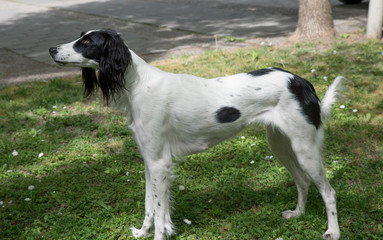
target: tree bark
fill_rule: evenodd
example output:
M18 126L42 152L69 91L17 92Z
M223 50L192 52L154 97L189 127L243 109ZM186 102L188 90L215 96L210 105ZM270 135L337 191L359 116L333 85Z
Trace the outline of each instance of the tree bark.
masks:
M297 41L307 40L324 39L331 39L335 37L336 32L334 26L331 6L329 0L299 0L299 12L297 28L293 34L290 38L290 40Z

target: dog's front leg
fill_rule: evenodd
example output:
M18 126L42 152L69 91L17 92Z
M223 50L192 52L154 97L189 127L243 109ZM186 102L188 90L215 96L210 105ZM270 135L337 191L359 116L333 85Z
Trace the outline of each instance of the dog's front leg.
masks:
M159 240L166 239L167 236L171 236L174 232L174 228L171 220L170 213L170 195L171 173L171 169L172 161L171 157L154 160L147 160L146 163L150 177L150 184L151 194L153 202L153 212L154 218L155 232L154 239Z
M145 159L146 192L145 195L145 218L141 229L131 228L133 236L136 238L141 237L147 237L151 236L151 231L154 223L155 232L154 239L159 240L166 239L166 237L174 234L174 229L170 215L170 195L171 173L172 162L171 157L155 160Z
M140 230L133 227L131 228L133 236L136 238L141 237L149 237L153 234L151 234L153 226L154 214L152 189L151 186L152 186L150 178L150 174L147 166L145 166L145 182L146 186L145 191L145 216L143 224Z

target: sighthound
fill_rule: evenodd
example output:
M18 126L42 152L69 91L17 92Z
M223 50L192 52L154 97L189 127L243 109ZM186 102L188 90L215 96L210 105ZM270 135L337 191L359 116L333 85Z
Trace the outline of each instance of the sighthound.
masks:
M293 176L298 190L298 201L296 209L283 211L282 216L287 219L300 216L304 213L310 181L313 181L322 196L327 211L328 228L322 238L336 240L340 238L336 206L336 194L326 177L321 154L324 137L323 124L330 118L332 106L336 101L343 77L337 77L327 91L322 101L319 100L311 83L287 71L277 68L266 68L247 73L241 73L231 76L207 79L185 74L175 74L162 71L148 64L127 47L118 33L112 30L94 30L83 33L74 41L48 49L54 61L61 65L81 67L84 86L84 94L88 96L99 87L106 102L119 109L127 116L129 127L134 134L145 164L146 191L145 198L145 217L141 229L132 228L133 237L149 237L154 232L154 240L164 239L175 233L170 214L170 196L171 172L173 164L172 159L203 151L237 134L249 124L260 123L266 125L267 139L273 152Z

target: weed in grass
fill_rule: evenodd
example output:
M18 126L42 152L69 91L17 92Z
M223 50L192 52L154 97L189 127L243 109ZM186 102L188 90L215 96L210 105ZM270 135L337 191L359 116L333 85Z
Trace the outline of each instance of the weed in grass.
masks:
M245 42L246 40L245 38L241 38L233 37L227 36L229 37L225 37L225 41L228 42Z
M133 138L127 128L125 118L103 106L100 98L82 99L81 78L52 80L46 83L31 83L0 89L0 214L0 233L2 239L131 239L128 227L141 224L144 213L144 192L145 180L143 162ZM192 74L208 78L250 71L269 66L282 67L312 81L321 98L335 76L343 75L350 79L346 99L334 107L332 119L326 124L325 158L327 173L332 185L337 190L340 227L344 239L383 239L383 162L382 156L383 116L382 85L383 63L382 46L377 42L372 41L365 43L337 42L327 46L310 43L278 48L255 48L229 52L209 51L200 56L191 56L157 62L157 66L167 71ZM262 126L252 126L239 135L203 153L194 155L178 161L173 188L174 205L173 220L178 229L177 239L318 239L326 228L326 215L322 200L315 186L310 188L306 214L298 219L284 220L279 214L284 210L294 208L296 203L296 191L293 180L277 160L269 149ZM353 37L340 37L349 40Z

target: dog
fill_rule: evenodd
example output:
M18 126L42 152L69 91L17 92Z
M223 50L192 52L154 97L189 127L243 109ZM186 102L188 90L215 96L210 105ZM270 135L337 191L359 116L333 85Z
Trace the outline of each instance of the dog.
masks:
M298 217L304 213L309 185L312 180L322 196L327 211L328 230L322 235L322 239L335 240L340 238L336 206L336 194L326 176L321 154L324 137L323 124L330 118L332 106L337 100L344 77L338 76L330 86L321 102L317 96L314 88L310 82L294 74L279 68L265 68L251 72L210 79L206 79L190 75L168 73L148 64L131 50L127 46L116 31L108 29L85 31L74 41L50 48L49 52L54 61L60 65L81 67L85 97L91 94L99 87L104 99L108 104L120 110L127 116L128 122L144 160L146 185L144 222L140 229L131 228L133 237L150 237L154 231L154 240L163 240L176 233L170 215L170 193L171 175L173 163L172 159L204 151L221 142L236 135L244 128L254 123L265 124L267 139L273 152L290 172L296 184L298 192L298 200L295 210L286 210L281 214L286 219Z

